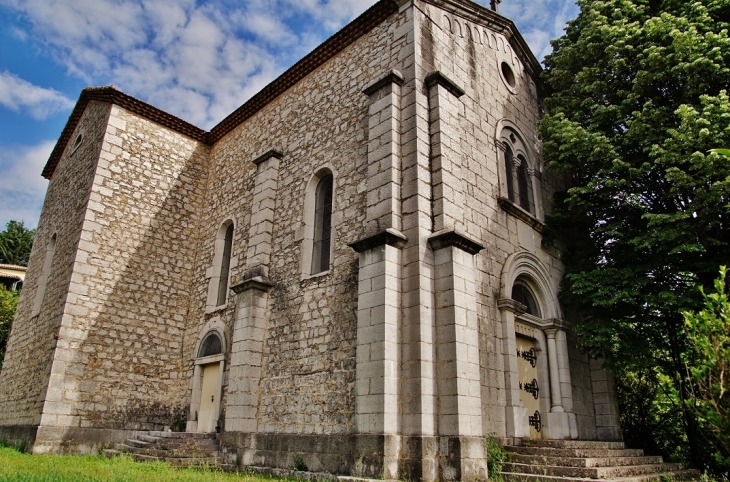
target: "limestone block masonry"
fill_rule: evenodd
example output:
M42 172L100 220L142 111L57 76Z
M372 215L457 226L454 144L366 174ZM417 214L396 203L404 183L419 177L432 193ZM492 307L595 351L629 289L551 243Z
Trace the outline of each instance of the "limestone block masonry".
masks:
M536 126L541 114L540 67L511 21L468 0L381 0L207 132L111 87L85 88L43 172L50 182L0 380L0 439L39 452L90 452L144 430L219 431L223 458L232 464L291 468L300 460L312 471L376 478L426 480L486 480L484 436L491 433L513 443L524 438L620 439L615 383L599 362L583 356L557 298L563 268L558 247L542 247L542 224L561 179L542 165ZM318 187L331 178L331 196Z

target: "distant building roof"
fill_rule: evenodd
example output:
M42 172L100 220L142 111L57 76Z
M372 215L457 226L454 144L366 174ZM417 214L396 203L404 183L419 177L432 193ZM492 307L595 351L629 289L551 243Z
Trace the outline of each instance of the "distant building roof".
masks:
M15 280L24 281L25 276L27 269L27 267L15 265L0 264L0 279L11 279Z

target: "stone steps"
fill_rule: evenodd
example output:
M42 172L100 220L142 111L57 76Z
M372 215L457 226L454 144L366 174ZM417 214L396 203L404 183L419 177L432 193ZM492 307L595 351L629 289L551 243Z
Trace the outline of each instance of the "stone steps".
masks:
M641 450L625 449L623 442L555 440L527 440L520 445L504 447L509 457L503 465L502 475L506 481L515 482L549 481L556 482L577 482L598 480L616 482L638 482L661 481L663 477L669 477L673 480L693 480L699 478L699 472L694 470L683 470L680 464L664 463L660 456L645 456Z
M277 478L291 480L298 480L322 482L403 482L398 480L388 479L376 479L354 476L348 476L325 473L298 471L291 469L275 468L271 467L247 466L246 469L249 473L266 477Z
M629 466L634 465L657 464L663 463L661 456L621 456L599 457L570 457L550 456L549 458L543 455L531 455L515 454L511 456L511 462L525 464L546 464L570 467L587 467L585 468L598 467Z
M158 457L159 458L203 457L216 457L218 453L217 449L186 448L182 449L164 449L156 447L153 443L151 447L141 448L129 446L125 444L118 444L117 449L128 453Z
M614 450L625 450L625 446L623 442L617 441L596 441L574 440L523 440L521 446L526 447L548 448L567 449L580 449L603 450L607 449Z
M640 449L582 449L570 448L562 449L558 448L523 446L505 446L504 449L509 452L522 455L543 455L558 457L593 458L612 457L642 457L644 452Z
M165 457L163 458L138 454L133 454L132 456L135 461L140 462L146 462L163 461L174 467L190 467L217 466L218 461L217 457Z
M681 464L650 464L619 466L599 467L578 467L574 466L536 464L503 463L503 470L513 473L538 474L564 477L598 479L612 479L622 477L627 477L651 474L659 472L670 472L680 470ZM548 461L549 464L553 464L553 461Z
M691 469L689 470L683 470L670 473L662 473L639 476L623 477L611 479L605 479L601 482L663 482L670 479L673 482L698 480L700 475L697 470ZM572 478L534 474L525 474L501 472L505 481L520 482L595 482L599 479L581 478Z
M216 434L207 434L172 432L160 432L152 431L136 435L136 439L127 439L123 444L116 444L115 450L108 449L104 451L104 455L111 456L126 453L130 454L138 462L163 461L175 467L186 467L219 466L219 443Z

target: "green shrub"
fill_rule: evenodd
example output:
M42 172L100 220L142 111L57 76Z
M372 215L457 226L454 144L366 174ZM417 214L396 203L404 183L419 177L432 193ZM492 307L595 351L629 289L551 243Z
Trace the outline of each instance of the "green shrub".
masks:
M490 480L497 482L502 482L502 478L501 474L502 470L502 464L507 460L507 454L504 448L500 442L496 437L496 433L492 432L486 436L486 446L488 470L488 476Z

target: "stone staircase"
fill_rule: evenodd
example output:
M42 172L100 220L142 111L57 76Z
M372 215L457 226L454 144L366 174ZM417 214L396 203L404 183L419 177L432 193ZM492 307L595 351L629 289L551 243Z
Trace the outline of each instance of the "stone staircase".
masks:
M116 445L114 450L109 449L104 451L105 455L112 456L121 453L129 453L137 461L153 461L158 460L167 462L172 466L181 467L220 466L219 459L219 441L215 433L195 433L151 431L144 433L138 434L135 439L127 439L125 443Z
M506 482L528 482L539 481L562 482L585 482L599 480L607 482L628 482L698 480L700 473L696 470L683 470L680 464L664 463L660 456L645 456L642 450L624 448L623 442L576 441L556 440L525 440L521 445L504 447L508 454L507 462L503 463L502 475Z

